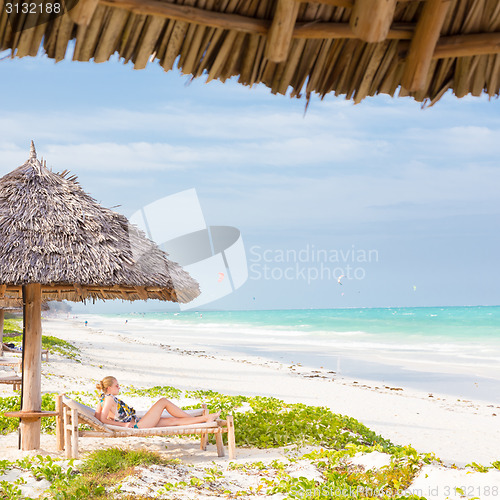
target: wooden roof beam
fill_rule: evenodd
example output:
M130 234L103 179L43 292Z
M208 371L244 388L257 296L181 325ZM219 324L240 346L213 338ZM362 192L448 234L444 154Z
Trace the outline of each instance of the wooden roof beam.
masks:
M295 1L306 3L315 3L327 5L336 7L351 8L352 8L354 4L354 0L297 0Z
M433 59L438 59L454 57L460 57L495 54L500 54L500 32L488 33L461 35L444 37L440 38L437 44L433 55Z
M180 20L216 28L229 29L259 35L267 35L271 25L270 21L240 15L209 11L203 9L177 4L172 4L155 0L100 0L101 4L128 9L138 14L155 15L169 19ZM438 40L430 58L462 57L467 55L498 54L498 39L499 33L483 33L445 37ZM297 22L293 30L292 38L303 39L353 39L357 38L347 23L317 22ZM415 40L416 31L413 23L393 23L387 35L386 39L401 40ZM344 0L331 0L333 4ZM439 4L449 0L437 0ZM399 0L403 1L424 1L422 0ZM435 4L436 0L429 0Z
M75 291L77 295L81 297L83 300L87 298L87 294L85 288L79 284L74 284L73 286Z
M451 0L426 0L411 43L401 82L403 87L410 92L422 90L426 84L429 70L440 34Z
M250 34L267 35L271 27L271 21L262 19L257 19L242 15L211 11L186 5L161 2L157 0L100 0L100 4L108 6L127 9L136 14L157 16L178 21L182 21L211 27L237 31ZM313 22L297 22L291 37L296 38L327 39L340 38L357 38L347 23ZM415 25L410 23L395 23L387 35L388 39L411 39L414 33Z
M337 7L349 8L349 9L353 8L355 1L353 0L295 0L303 3L311 3L320 4ZM425 1L423 0L396 0L401 3L406 3L418 1Z
M70 17L76 24L84 26L88 26L97 7L100 0L79 0L73 9L72 8L69 12Z
M283 62L287 58L292 40L293 33L297 17L299 7L299 3L294 0L278 0L274 17L268 35L265 56L268 60L277 63Z
M348 23L322 22L314 23L308 22L300 22L296 24L293 34L293 38L304 39L355 39L359 37L354 33ZM415 30L415 26L410 23L395 23L387 35L386 39L403 40L412 40Z
M135 289L137 292L137 293L142 300L147 300L148 298L148 293L145 287L135 287Z
M356 0L350 18L350 25L353 32L357 37L369 43L375 43L380 42L386 39L393 21L397 0Z
M240 15L220 12L211 11L203 9L179 4L175 4L154 0L100 0L99 3L103 5L120 8L127 9L136 14L160 16L169 19L224 29L231 29L243 32L267 35L271 23L267 20L262 20Z

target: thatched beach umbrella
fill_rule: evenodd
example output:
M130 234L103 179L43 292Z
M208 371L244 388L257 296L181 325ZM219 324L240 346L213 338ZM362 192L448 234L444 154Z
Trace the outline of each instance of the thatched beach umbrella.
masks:
M81 189L75 178L68 178L65 172L61 174L51 172L37 158L33 141L30 156L26 163L0 179L0 299L22 298L24 323L22 411L32 416L21 419L21 446L24 450L38 448L40 443L40 419L35 416L41 409L41 300L62 300L81 301L101 299L115 299L134 300L151 298L179 302L188 302L200 294L198 284L177 264L168 260L166 255L137 228L130 225L124 216L103 207Z

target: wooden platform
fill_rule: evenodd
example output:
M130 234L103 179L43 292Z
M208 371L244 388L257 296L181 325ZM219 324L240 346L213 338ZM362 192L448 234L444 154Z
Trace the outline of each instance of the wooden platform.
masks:
M4 417L14 418L18 418L28 420L34 420L39 419L45 417L52 417L60 415L58 411L26 411L19 410L21 411L4 412Z

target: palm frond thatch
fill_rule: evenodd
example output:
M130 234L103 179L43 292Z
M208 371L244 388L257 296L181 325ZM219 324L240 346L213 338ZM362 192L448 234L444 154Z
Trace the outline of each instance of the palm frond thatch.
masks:
M22 298L4 298L0 300L0 311L11 312L23 312L23 302ZM51 308L46 300L41 303L41 311L47 311Z
M186 303L199 295L198 284L178 264L167 259L167 254L160 249L122 215L101 206L79 186L76 180L48 170L37 158L33 143L31 154L27 162L0 179L0 291L6 298L21 297L22 284L41 283L43 298L49 300L74 300L119 298L130 300L153 298Z
M302 96L336 94L358 102L366 97L381 93L402 96L410 95L418 101L435 103L450 89L458 97L486 94L492 97L500 95L500 3L496 0L157 0L65 0L67 11L62 15L38 8L30 15L4 8L0 14L0 50L10 50L12 57L36 56L41 49L50 58L60 61L72 53L74 60L101 63L117 54L124 63L132 62L135 69L142 69L155 60L166 72L177 65L184 74L223 81L235 76L244 85L265 84L274 93Z

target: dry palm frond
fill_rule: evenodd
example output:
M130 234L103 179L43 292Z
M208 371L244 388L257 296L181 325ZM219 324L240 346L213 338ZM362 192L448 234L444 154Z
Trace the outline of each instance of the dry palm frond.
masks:
M176 62L184 74L225 81L235 75L244 86L263 82L274 93L289 92L291 96L344 95L358 102L368 96L384 93L391 95L410 95L419 101L435 103L450 88L459 98L466 94L498 96L500 91L500 0L308 0L83 0L67 4L70 11L62 16L50 13L28 15L3 10L0 16L0 51L10 50L13 57L36 56L41 46L48 57L58 61L65 58L69 48L74 42L73 60L103 62L117 54L124 63L132 62L136 70L156 60L167 72ZM410 46L417 38L418 27L423 35L416 55L409 56ZM418 85L404 74L422 67ZM381 35L374 40L372 30L381 24L390 30L380 29ZM428 28L435 20L434 11L444 13L433 28ZM439 39L425 47L431 31ZM430 15L424 16L425 6L430 6ZM424 64L426 53L433 57ZM358 23L360 13L365 23Z

